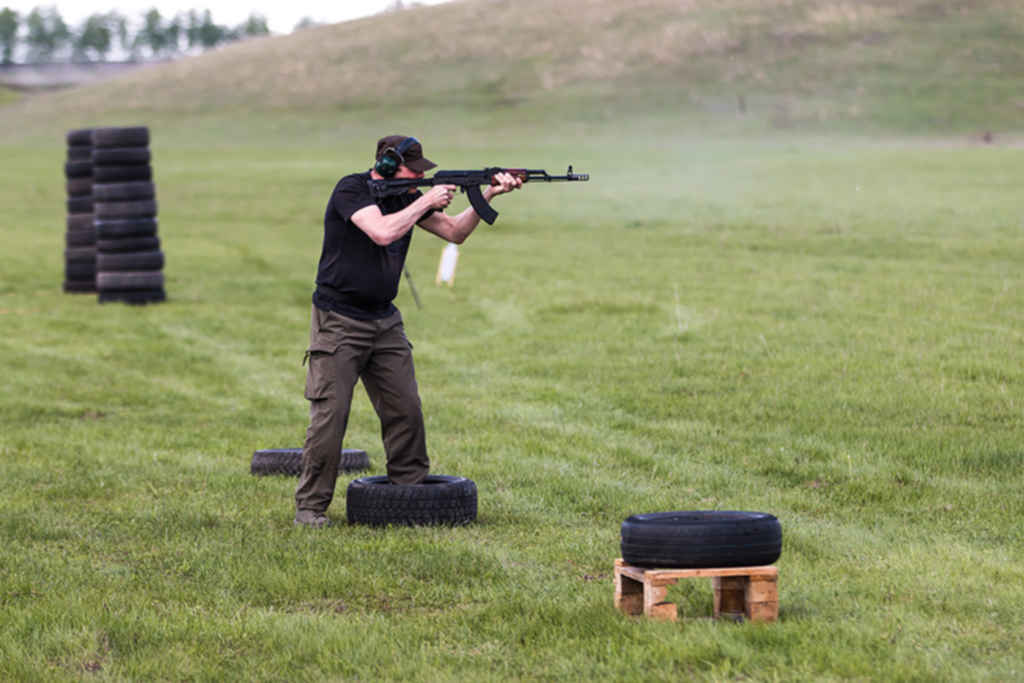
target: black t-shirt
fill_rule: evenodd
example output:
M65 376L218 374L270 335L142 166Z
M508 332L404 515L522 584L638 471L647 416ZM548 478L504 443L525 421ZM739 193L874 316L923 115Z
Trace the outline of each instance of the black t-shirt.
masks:
M384 215L401 211L422 195L419 191L392 197L374 198L369 190L370 171L346 176L337 183L327 204L324 220L324 240L316 278L317 288L313 295L313 303L319 308L362 320L372 320L387 317L397 310L391 302L397 294L401 274L413 231L386 246L377 245L351 221L351 216L359 210L376 203ZM432 209L417 220L432 214Z

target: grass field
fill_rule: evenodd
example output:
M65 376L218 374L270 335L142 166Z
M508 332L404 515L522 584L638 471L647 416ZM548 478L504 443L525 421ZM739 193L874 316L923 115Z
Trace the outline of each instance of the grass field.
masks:
M18 94L14 91L6 87L0 86L0 105L8 104L17 101L19 98Z
M0 680L926 680L1003 681L1024 679L1024 531L1024 275L1021 127L1000 129L992 146L976 141L977 111L925 136L870 125L781 125L772 114L678 110L671 92L631 108L596 91L498 106L192 111L75 111L69 93L0 108L0 236L0 356L4 372L0 410ZM443 243L420 231L408 261L425 307L417 309L404 283L398 298L415 351L434 472L472 477L481 495L478 523L458 529L293 528L293 479L252 477L247 470L254 449L300 445L306 426L302 360L326 197L339 175L367 167L375 138L398 130L421 138L430 157L448 169L498 164L591 172L591 183L531 187L494 201L502 216L463 245L454 288L432 284ZM150 124L169 302L147 307L98 304L94 296L62 294L64 132L72 126ZM780 621L772 625L715 623L707 582L683 582L669 591L684 617L675 625L624 618L611 607L620 522L632 513L681 509L735 509L771 512L781 520ZM378 423L360 389L345 445L369 451L375 475L384 472ZM330 513L344 518L344 476ZM1001 103L992 119L1012 121Z

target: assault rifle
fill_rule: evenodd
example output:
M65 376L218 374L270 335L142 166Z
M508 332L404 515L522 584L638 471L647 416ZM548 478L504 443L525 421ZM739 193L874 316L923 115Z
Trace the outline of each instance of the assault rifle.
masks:
M497 173L505 172L518 177L524 182L589 181L589 174L574 173L571 164L565 175L551 175L544 170L515 168L490 167L479 170L467 170L439 171L429 178L370 179L369 183L370 192L375 197L399 196L414 188L439 185L455 185L468 195L470 203L480 218L489 224L493 224L498 214L483 197L481 186L498 184L494 177Z

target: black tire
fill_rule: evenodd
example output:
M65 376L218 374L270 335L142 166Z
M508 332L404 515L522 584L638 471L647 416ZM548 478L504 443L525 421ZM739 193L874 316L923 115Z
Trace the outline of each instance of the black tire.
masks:
M162 271L130 271L108 272L99 271L96 275L97 289L102 292L106 290L118 291L153 290L162 290L164 286L164 276Z
M112 166L131 166L149 164L151 160L150 150L146 147L112 147L110 148L98 148L92 149L90 159L94 165Z
M65 280L63 283L63 291L67 293L91 293L96 291L95 283L95 279L89 279L87 280Z
M284 449L269 449L254 451L251 463L251 473L255 475L264 475L277 474L295 476L301 475L302 465L302 448L286 448ZM369 469L370 465L369 457L366 451L357 449L342 449L339 465L339 472L354 472Z
M66 246L70 248L77 247L93 246L97 244L95 228L90 227L88 228L70 230L66 232Z
M96 257L96 267L98 272L123 271L150 271L163 269L165 261L163 251L141 251L142 252L106 253L100 252Z
M778 519L767 513L735 511L677 511L634 515L623 521L621 529L621 543L622 557L627 564L645 567L686 568L713 568L769 565L776 561L781 553L782 533Z
M477 488L472 480L462 477L442 475L428 475L422 483L413 485L392 485L387 476L373 476L356 479L349 484L346 499L346 510L349 523L375 526L398 525L404 526L427 525L462 525L472 523L477 517Z
M95 220L94 225L96 232L97 240L117 239L128 237L149 237L156 234L158 224L156 218L138 218L134 219L121 219Z
M94 226L94 217L92 213L75 214L67 215L66 224L68 231L89 230L93 230Z
M95 202L117 202L133 200L146 200L155 198L155 186L150 180L124 183L93 183L91 194Z
M92 137L93 129L90 128L86 129L74 129L67 132L66 137L67 144L70 146L75 145L92 145Z
M91 145L70 145L67 150L67 161L92 161L92 151L93 149Z
M116 127L98 128L93 130L91 138L94 147L125 147L148 146L150 138L148 127L141 126L133 127Z
M85 263L77 262L75 263L65 263L65 279L69 281L76 280L93 280L96 276L96 270L94 262Z
M98 253L108 254L132 252L140 252L155 251L160 249L160 241L158 237L153 236L149 237L128 237L117 239L105 239L96 241L96 246Z
M93 174L93 165L91 161L67 161L64 165L64 172L67 179L76 178L91 177Z
M86 178L71 178L66 181L66 190L69 197L88 197L92 195L93 182L91 177Z
M85 263L96 264L97 260L97 251L95 246L78 246L65 249L65 259L66 263Z
M67 212L71 214L90 213L93 209L93 201L91 195L84 196L75 196L69 197L66 201Z
M152 167L148 164L142 165L100 166L93 166L91 174L95 182L110 183L151 180L152 176Z
M155 200L147 199L147 200L104 202L96 201L93 208L93 215L98 219L154 217L157 213L157 204Z
M164 289L160 288L155 289L141 290L98 290L98 300L100 304L105 303L120 302L135 305L140 305L163 302L167 298Z

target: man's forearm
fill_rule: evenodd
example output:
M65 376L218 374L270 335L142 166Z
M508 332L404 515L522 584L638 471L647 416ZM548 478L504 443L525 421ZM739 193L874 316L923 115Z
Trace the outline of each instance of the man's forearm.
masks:
M455 233L461 238L457 240L450 240L460 243L466 239L478 226L481 218L471 206L455 217ZM490 186L484 189L483 194L485 201L489 203L493 197L499 194L494 187Z
M418 220L429 208L425 197L421 197L400 211L384 215L378 214L365 217L354 215L353 219L360 228L378 245L385 246L401 238L415 225Z
M448 241L460 244L472 234L479 225L481 218L472 206L454 216L450 217L451 223L448 235L441 235ZM483 194L485 201L489 202L494 197L501 194L495 187L489 186L483 190Z
M480 218L471 206L461 212L453 218L453 238L448 240L457 243L462 243L476 228L479 224Z

